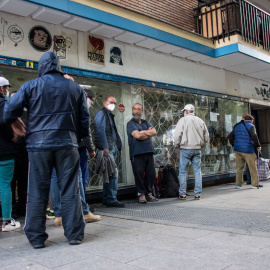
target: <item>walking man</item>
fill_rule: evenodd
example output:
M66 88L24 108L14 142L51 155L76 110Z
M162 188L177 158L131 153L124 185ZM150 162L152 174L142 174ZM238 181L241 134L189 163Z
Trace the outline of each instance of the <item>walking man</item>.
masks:
M122 143L119 135L117 130L114 118L115 116L111 113L114 111L117 100L112 96L110 96L105 99L104 103L104 107L99 111L97 113L95 117L95 145L98 150L97 160L101 154L106 157L110 156L115 162L117 151L121 151ZM103 178L103 204L109 207L125 207L125 205L117 200L118 178L118 172L117 167L114 172L109 178L108 184ZM104 153L99 153L101 151Z
M78 177L80 162L77 142L81 139L88 136L89 128L89 114L84 93L77 83L63 77L62 70L59 63L59 60L53 52L46 52L41 58L38 65L38 70L39 78L24 83L15 96L6 103L5 110L5 120L10 123L15 131L22 129L15 121L22 113L25 106L28 112L27 135L27 147L29 154L29 176L26 218L26 222L24 228L27 238L34 248L41 248L46 247L44 243L48 237L46 231L46 209L48 201L52 171L54 166L59 180L59 185L61 192L61 210L64 233L71 245L75 245L80 244L84 237L84 230L85 224L83 216L79 190Z
M209 142L209 135L208 130L203 120L198 117L194 115L195 109L192 104L187 104L182 111L184 111L184 116L179 120L175 129L174 136L174 145L180 147L180 154L179 177L179 182L180 186L179 191L179 200L186 200L186 174L190 161L192 164L195 176L195 187L194 191L195 195L195 200L200 200L201 196L202 188L201 161L201 150L203 146Z
M241 190L243 183L243 172L246 162L248 165L251 177L251 182L252 188L258 188L263 186L258 184L257 159L255 148L259 152L261 151L261 147L256 131L255 127L253 124L253 118L250 114L245 115L243 120L235 125L233 130L228 136L229 140L231 144L234 148L236 159L236 166L237 170L236 177L236 188Z
M135 103L132 108L132 113L133 117L127 124L127 131L131 162L135 179L136 187L137 191L138 199L140 203L147 203L147 201L153 202L158 200L152 194L152 190L156 176L154 164L154 150L151 138L156 135L156 131L154 127L147 121L141 118L142 117L143 109L142 105L138 103ZM146 199L145 195L147 195L147 200Z

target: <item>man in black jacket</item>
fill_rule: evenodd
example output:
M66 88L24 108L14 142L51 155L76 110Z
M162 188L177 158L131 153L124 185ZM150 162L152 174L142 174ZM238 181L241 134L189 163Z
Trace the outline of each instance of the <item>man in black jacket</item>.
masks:
M25 230L26 236L34 248L41 248L46 247L44 243L48 237L46 231L46 209L48 202L52 170L55 166L61 192L61 210L64 233L71 245L75 245L80 244L84 237L84 231L85 223L83 217L78 183L79 163L78 141L88 136L89 130L89 112L87 108L86 101L83 91L79 85L73 81L63 77L62 70L58 59L54 53L50 52L46 52L41 58L38 65L38 70L39 78L24 83L15 96L8 100L5 106L5 120L11 123L15 131L20 130L20 126L13 122L22 114L24 106L28 111L27 134L27 148L29 155L29 178Z
M99 152L103 150L103 155L106 156L110 155L115 161L117 150L121 152L122 143L117 130L115 123L114 116L112 112L115 108L116 102L117 102L115 98L109 95L104 102L104 107L99 111L97 113L95 117L95 145ZM118 171L117 168L115 172L109 179L109 183L105 183L103 180L103 204L109 207L125 207L125 205L117 200L118 176Z

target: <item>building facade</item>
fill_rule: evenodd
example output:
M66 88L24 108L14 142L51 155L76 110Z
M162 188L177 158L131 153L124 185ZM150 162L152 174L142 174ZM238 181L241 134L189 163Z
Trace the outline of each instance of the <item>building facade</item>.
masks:
M264 27L267 12L252 6L256 12L261 12L261 29L256 16L250 24L257 22L252 30L259 32L252 36L248 26L244 27L245 18L239 12L251 3L240 0L237 6L220 1L210 4L205 1L184 1L179 7L179 1L159 1L160 5L154 6L152 1L111 1L61 0L57 1L25 0L0 0L0 76L6 77L12 84L12 91L17 90L24 82L37 77L37 62L44 52L53 51L58 55L65 72L72 76L84 88L90 88L96 95L96 101L90 112L92 120L97 111L101 108L106 97L112 95L116 97L118 103L115 112L117 126L124 146L117 160L119 171L119 185L123 190L135 185L130 162L126 130L126 124L132 118L131 110L133 103L138 102L144 105L144 116L157 130L157 135L153 140L155 151L155 165L157 169L170 163L178 169L179 153L173 144L173 134L175 126L182 114L181 110L185 104L192 103L196 108L196 114L206 122L209 130L211 141L203 150L202 166L203 180L220 179L233 176L236 170L233 150L226 137L245 112L250 112L256 117L256 125L262 144L264 157L270 157L270 129L269 125L270 99L270 69L269 36L269 27ZM102 187L102 179L94 174L94 160L89 160L90 180L87 187L90 192L98 192ZM178 20L162 16L163 11L168 11L169 2L176 15L180 8ZM132 2L144 3L156 10L150 14L141 6L126 6ZM188 172L189 182L193 180L193 171L191 166ZM184 10L188 10L185 17L180 14ZM261 41L259 33L263 33ZM157 10L161 13L158 17Z

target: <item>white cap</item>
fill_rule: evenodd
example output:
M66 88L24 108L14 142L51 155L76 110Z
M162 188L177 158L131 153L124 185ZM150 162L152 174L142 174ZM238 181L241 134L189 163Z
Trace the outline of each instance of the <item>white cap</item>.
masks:
M184 109L180 110L182 111L186 111L184 110L191 111L195 111L195 107L191 104L186 104L188 105L185 105Z
M10 85L8 80L6 78L2 77L0 77L0 86L10 86L11 88L11 85Z

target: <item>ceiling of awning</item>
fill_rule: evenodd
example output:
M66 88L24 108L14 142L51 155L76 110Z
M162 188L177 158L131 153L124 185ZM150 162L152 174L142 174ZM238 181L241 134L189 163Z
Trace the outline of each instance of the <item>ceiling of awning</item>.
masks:
M85 32L89 32L99 36L113 39L122 42L157 51L158 52L172 55L178 57L185 58L193 61L198 62L215 67L246 75L255 78L270 82L270 64L239 52L234 53L215 58L201 53L178 46L177 46L142 35L101 23L87 19L54 9L46 7L20 0L0 0L0 10L6 12L26 17L29 16L36 20L59 25L61 24L65 27Z

